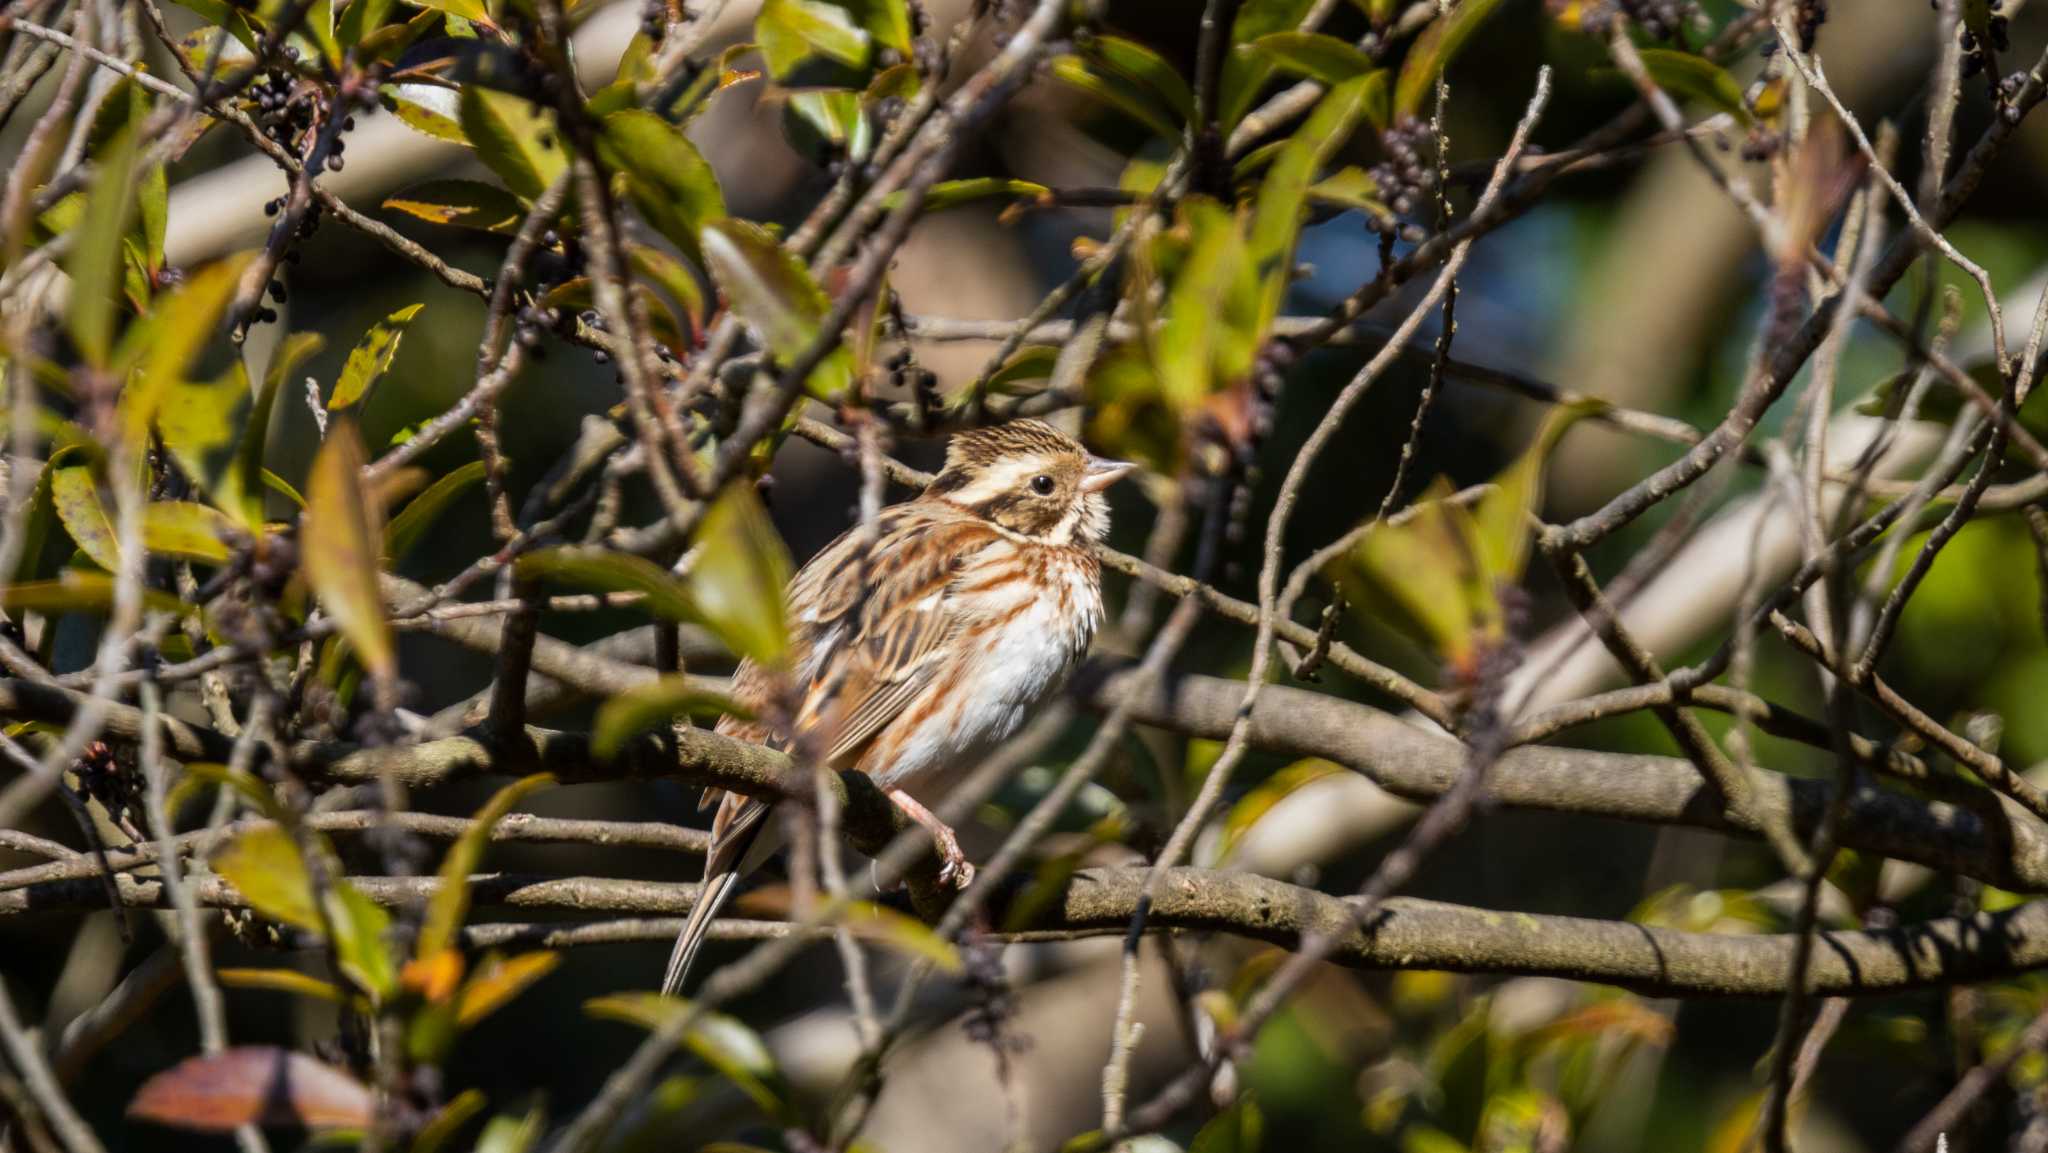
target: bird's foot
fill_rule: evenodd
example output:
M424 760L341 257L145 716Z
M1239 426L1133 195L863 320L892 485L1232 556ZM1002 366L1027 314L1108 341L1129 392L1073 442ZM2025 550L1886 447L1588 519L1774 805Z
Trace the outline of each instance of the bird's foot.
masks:
M889 792L890 799L908 816L927 829L933 840L934 849L942 863L939 873L940 882L964 890L973 882L976 870L960 848L954 831L934 814L903 790L895 789Z

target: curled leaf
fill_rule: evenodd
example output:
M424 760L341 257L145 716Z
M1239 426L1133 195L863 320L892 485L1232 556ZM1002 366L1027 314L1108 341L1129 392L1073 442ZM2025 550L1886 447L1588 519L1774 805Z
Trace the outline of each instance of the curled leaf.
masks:
M328 402L329 411L345 410L364 400L374 386L391 367L407 327L424 305L414 304L397 310L372 326L351 351Z
M524 798L555 783L552 774L534 774L502 787L475 815L469 828L451 845L439 869L439 883L428 905L417 940L415 955L425 959L452 947L468 909L468 882L484 852L495 824Z

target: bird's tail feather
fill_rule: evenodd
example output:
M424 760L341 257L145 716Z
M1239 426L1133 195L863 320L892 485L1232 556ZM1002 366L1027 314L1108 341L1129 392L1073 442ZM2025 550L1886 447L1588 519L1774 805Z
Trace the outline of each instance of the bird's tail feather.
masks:
M768 806L755 802L744 808L707 856L704 879L700 893L673 948L661 986L662 996L678 994L715 918L733 894L743 876L752 870L767 853L752 853L763 827ZM773 845L758 846L772 851Z

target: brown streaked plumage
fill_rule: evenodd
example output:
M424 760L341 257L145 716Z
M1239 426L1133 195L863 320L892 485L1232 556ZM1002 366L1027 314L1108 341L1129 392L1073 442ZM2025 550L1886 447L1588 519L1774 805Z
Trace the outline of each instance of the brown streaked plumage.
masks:
M950 830L913 797L913 789L946 769L966 763L1015 731L1035 706L1058 689L1085 653L1102 614L1099 566L1087 546L1107 533L1107 509L1101 493L1131 466L1090 456L1078 443L1042 422L1024 420L955 436L942 471L918 498L883 510L874 524L848 531L818 554L793 578L787 596L791 633L790 675L800 694L791 729L832 767L870 773L906 813L930 828L949 879L964 886L973 873ZM710 792L704 802L718 804L703 890L675 947L662 986L664 994L679 989L710 924L741 878L773 850L759 837L769 805L746 796ZM789 749L792 733L728 716L719 733ZM742 703L765 704L771 686L768 672L743 662L734 679L734 693Z

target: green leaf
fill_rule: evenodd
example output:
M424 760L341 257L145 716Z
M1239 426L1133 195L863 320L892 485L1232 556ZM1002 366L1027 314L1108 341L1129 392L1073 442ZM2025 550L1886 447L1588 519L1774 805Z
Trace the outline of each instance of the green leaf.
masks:
M1189 1153L1258 1153L1262 1146L1263 1130L1263 1116L1252 1093L1246 1092L1202 1127L1189 1146Z
M389 15L395 0L351 0L337 25L336 38L343 47L353 48L361 44L368 35L382 27Z
M679 328L694 334L700 329L705 315L705 304L702 287L695 274L681 262L663 250L642 244L627 244L628 263L636 274L665 294L682 312L676 317Z
M1470 509L1451 501L1449 483L1439 477L1402 522L1378 524L1365 533L1351 554L1357 580L1352 569L1338 569L1352 603L1366 612L1375 592L1383 593L1442 658L1459 670L1470 670L1481 640L1499 633L1502 617L1495 587L1485 579L1479 530Z
M913 32L907 0L841 0L842 4L854 14L855 18L875 43L907 57L913 50Z
M1047 67L1052 77L1109 105L1161 137L1171 140L1179 139L1183 128L1170 109L1156 94L1113 71L1102 67L1078 55L1063 55L1053 59Z
M360 439L352 422L341 418L334 423L314 462L308 482L308 501L300 533L301 566L311 588L353 648L356 657L376 678L387 679L396 672L396 654L378 587L379 534L375 524L375 510L364 500L360 477L364 459Z
M537 1101L523 1117L500 1115L492 1118L486 1125L478 1140L474 1153L526 1153L540 1137L545 1127L545 1115L541 1105Z
M561 954L551 951L535 951L504 959L494 954L488 956L465 983L457 997L457 1026L466 1029L508 1003L559 965Z
M232 493L221 493L221 505L238 516L244 527L253 534L261 534L265 523L263 493L268 472L263 465L272 411L280 388L302 362L320 349L325 341L317 333L300 333L289 336L276 348L252 406L238 448L232 476L234 480Z
M118 371L126 372L130 366L138 366L122 391L120 401L124 435L130 445L142 445L150 425L172 386L183 381L193 361L213 336L223 311L230 301L250 255L240 254L208 265L192 274L176 292L156 302L148 318L131 326L113 360Z
M1338 84L1376 69L1372 58L1348 42L1326 34L1291 31L1265 36L1251 43L1250 49L1267 56L1279 69L1329 85Z
M1020 386L1032 381L1049 380L1057 363L1060 349L1049 346L1026 346L1015 353L986 381L985 388L995 395L1021 395L1031 391Z
M1259 289L1238 218L1210 199L1193 197L1183 202L1180 219L1194 239L1173 278L1167 298L1167 316L1153 342L1152 357L1167 403L1185 414L1197 408L1213 393L1248 377L1260 342Z
M1691 53L1670 49L1643 48L1638 51L1647 72L1658 87L1677 97L1701 101L1730 114L1740 123L1748 126L1755 117L1744 102L1742 86L1730 73L1710 60Z
M474 461L461 466L439 479L411 500L401 512L391 520L384 532L383 551L388 561L395 563L404 557L421 536L457 497L483 480L487 470L483 461Z
M528 200L537 199L566 168L566 160L552 114L521 98L472 83L463 86L459 104L460 126L482 161L503 180L512 192Z
M1238 9L1229 37L1232 49L1225 57L1217 107L1219 120L1226 131L1235 127L1247 112L1274 71L1272 57L1250 50L1250 44L1268 35L1298 28L1314 0L1246 0Z
M782 1079L767 1048L756 1033L736 1018L713 1012L702 1013L682 1040L685 1046L748 1095L770 1116L783 1120L793 1115L785 1101ZM586 1001L585 1009L591 1016L633 1024L651 1030L665 1028L694 1009L687 1000L650 993L626 993Z
M1100 69L1106 69L1143 88L1157 98L1183 124L1192 120L1195 104L1191 90L1174 66L1155 51L1134 41L1114 36L1096 36L1089 40L1082 54Z
M239 427L234 418L250 396L250 388L243 365L238 361L216 381L200 383L177 381L170 384L156 415L158 434L182 471L198 489L231 508L233 503L224 499L223 483L232 484L226 474Z
M518 576L549 579L579 587L611 592L643 594L646 607L657 616L676 621L697 621L698 613L684 582L671 572L639 556L582 546L565 546L528 553L514 563Z
M708 269L732 311L749 326L772 356L785 362L799 358L822 334L821 327L830 310L830 302L799 260L756 224L730 218L706 224L699 236ZM834 401L852 384L852 363L844 348L835 348L810 376L806 386L819 400Z
M1005 197L1033 201L1050 196L1051 190L1048 186L1024 180L989 177L980 177L940 182L929 188L921 205L921 211L928 214L988 199ZM904 198L900 191L885 197L884 206L893 210Z
M137 186L133 175L139 149L133 132L125 132L95 158L83 216L71 232L73 240L64 268L71 281L69 304L63 312L71 339L88 363L100 368L108 365L122 285L122 244L137 206Z
M652 113L637 108L606 115L599 140L600 155L606 165L623 175L626 191L648 222L692 258L698 257L698 231L706 224L723 218L727 211L714 171L680 130Z
M294 970L269 968L224 968L217 971L216 975L221 984L228 987L277 991L338 1004L346 1004L349 995L337 985Z
M459 120L460 99L456 93L448 89L430 85L404 84L392 86L388 89L394 100L393 112L403 124L428 137L472 147L472 142Z
M865 160L872 150L874 143L872 127L857 92L835 89L809 89L792 93L786 105L785 129L797 151L821 164L839 154L856 162Z
M340 44L335 35L332 0L314 0L299 27L300 32L318 49L319 56L334 71L340 71L343 56Z
M337 880L327 891L327 912L333 926L335 954L340 971L348 977L376 1003L381 1004L397 987L397 972L384 939L390 928L390 914L344 880ZM337 860L332 873L338 876L339 870Z
M755 22L755 37L770 71L778 79L788 78L808 57L819 56L852 69L866 68L871 48L869 33L858 25L847 10L821 0L765 0Z
M896 950L913 959L929 962L945 973L958 975L962 970L962 960L955 946L937 933L931 926L899 911L870 902L852 901L833 919L856 937Z
M429 901L416 942L415 955L425 959L453 947L468 909L468 882L482 858L493 828L513 807L535 792L553 785L556 779L548 773L530 775L499 789L487 803L475 813L469 828L453 843L445 855L439 871L439 883Z
M478 181L452 179L432 181L410 187L384 201L382 206L434 224L455 226L506 235L515 234L529 211L527 205L506 190Z
M121 559L117 533L100 494L92 465L85 463L67 463L58 467L58 460L81 460L80 450L68 450L52 460L51 495L58 518L73 541L86 556L109 573L119 571Z
M282 828L272 826L256 828L239 836L213 857L212 868L234 886L254 909L272 920L323 936L326 928L306 865L292 836Z
M788 645L784 593L792 569L787 551L750 483L731 484L706 510L692 538L696 558L688 573L688 585L700 619L734 652L767 667L780 663Z
M1448 12L1436 18L1418 37L1407 53L1394 88L1393 112L1397 119L1405 120L1419 115L1438 78L1470 38L1499 7L1501 0L1460 0Z
M487 1105L487 1097L480 1089L471 1088L465 1090L449 1101L419 1130L410 1147L410 1153L438 1153Z
M600 706L593 720L591 732L591 752L600 759L612 759L634 736L665 724L678 714L714 718L725 713L743 717L746 711L725 695L707 691L689 676L671 675L615 693Z
M0 587L0 606L11 610L49 613L81 612L105 615L112 611L116 590L113 578L103 573L71 568L63 571L53 580L24 582ZM145 588L142 593L145 610L187 617L200 613L200 607L163 591Z
M1307 188L1306 199L1310 202L1363 212L1385 222L1393 222L1395 213L1379 199L1376 181L1366 171L1354 165L1345 167Z
M181 557L216 564L227 562L234 555L227 542L241 533L231 519L210 506L184 501L161 501L146 504L143 517L143 539L145 547L152 554Z
M1512 584L1521 581L1531 538L1531 520L1542 508L1544 467L1560 438L1577 420L1608 407L1603 401L1589 400L1553 407L1527 449L1496 479L1491 489L1474 504L1473 516L1479 536L1483 572L1493 583Z
M369 392L390 368L397 354L406 329L422 308L423 304L412 304L393 312L370 328L351 351L328 402L329 412L344 410L365 400Z
M407 3L419 8L446 13L474 23L489 25L491 21L483 0L406 0Z
M1292 279L1294 254L1304 216L1308 192L1317 172L1346 140L1374 101L1374 91L1384 92L1385 72L1371 72L1331 87L1304 123L1275 157L1260 186L1253 213L1249 251L1262 286L1259 331L1263 333L1277 315Z

